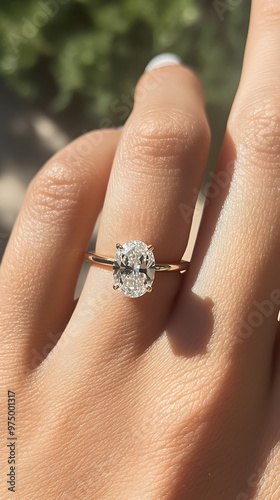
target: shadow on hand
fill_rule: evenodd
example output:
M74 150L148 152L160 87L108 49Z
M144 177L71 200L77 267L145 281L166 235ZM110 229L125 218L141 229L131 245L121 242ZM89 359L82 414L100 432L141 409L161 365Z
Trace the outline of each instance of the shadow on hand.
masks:
M213 306L213 301L209 298L203 299L197 295L192 290L188 290L184 297L185 307L180 309L180 316L179 314L172 318L172 322L166 331L170 344L172 350L175 355L190 357L201 353L202 354L207 352L207 345L211 337L213 331L214 321L212 310Z

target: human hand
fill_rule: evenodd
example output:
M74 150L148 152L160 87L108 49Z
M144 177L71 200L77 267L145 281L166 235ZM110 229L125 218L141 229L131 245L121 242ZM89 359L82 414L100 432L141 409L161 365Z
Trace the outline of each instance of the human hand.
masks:
M3 442L7 435L7 391L16 392L16 495L7 489L8 448L2 447L1 460L2 498L34 499L155 500L217 500L280 499L279 464L280 377L277 316L280 302L279 278L280 154L280 89L279 82L280 4L276 1L253 0L251 21L241 82L229 119L225 137L189 270L185 273L157 273L152 293L132 300L112 289L112 274L107 270L92 266L77 306L73 299L76 282L93 226L105 199L96 252L110 256L114 254L116 242L138 239L155 246L156 262L178 262L184 254L192 221L181 214L194 211L194 193L200 189L208 154L210 139L200 82L190 70L180 65L168 65L145 73L137 85L134 109L122 132L114 130L92 132L76 140L50 160L31 184L3 259L0 278L1 382L1 425Z

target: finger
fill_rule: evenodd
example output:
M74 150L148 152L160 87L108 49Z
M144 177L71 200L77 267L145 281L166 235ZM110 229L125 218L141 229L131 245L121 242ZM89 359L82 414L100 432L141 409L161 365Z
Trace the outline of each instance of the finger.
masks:
M136 88L134 109L123 131L111 174L102 215L97 244L97 253L112 256L116 253L116 242L124 243L131 240L139 240L154 246L156 262L177 262L182 258L187 242L195 199L194 192L198 192L202 180L210 142L208 126L204 108L203 95L200 83L191 71L180 65L159 68L144 74ZM92 267L72 324L72 330L80 322L88 329L82 340L77 338L73 344L79 343L79 348L88 349L95 342L118 342L122 346L127 342L136 342L137 348L141 350L151 342L162 328L180 282L180 273L157 273L152 293L136 299L131 299L112 289L113 281L112 272ZM100 298L97 311L92 304L93 297ZM184 216L188 208L188 219ZM95 341L91 334L94 329Z
M280 199L279 195L280 177L279 161L280 149L280 96L279 41L280 4L276 1L253 0L252 12L245 59L240 86L229 118L228 127L213 184L216 189L217 196L208 200L188 282L186 282L185 295L179 307L179 317L188 315L188 307L184 308L192 284L193 293L204 299L208 297L214 303L213 314L215 320L213 348L220 354L232 357L232 348L242 352L238 360L246 370L254 367L255 373L254 383L256 387L260 378L268 381L270 376L270 364L277 323L280 269L279 253L280 231L279 221L280 211ZM203 260L203 264L197 278L198 270ZM226 340L228 349L224 349ZM243 363L246 356L246 367Z
M35 361L42 359L47 354L40 351L46 340L46 336L50 336L48 346L53 345L55 337L65 326L73 309L74 292L85 249L89 241L97 216L101 209L117 142L119 137L119 131L104 131L88 133L70 144L51 159L32 181L2 262L0 280L1 338L1 351L7 350L7 364L10 357L9 352L13 354L13 363L17 363L19 357L32 358L34 352L38 354Z

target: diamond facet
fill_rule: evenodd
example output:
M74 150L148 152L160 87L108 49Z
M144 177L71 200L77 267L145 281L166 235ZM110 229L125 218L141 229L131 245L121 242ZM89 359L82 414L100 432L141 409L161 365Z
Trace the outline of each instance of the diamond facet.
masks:
M117 251L113 266L113 273L115 285L119 285L120 291L125 295L133 298L142 296L148 291L150 291L155 277L155 261L153 251L144 243L138 240L132 240L122 245L122 247Z

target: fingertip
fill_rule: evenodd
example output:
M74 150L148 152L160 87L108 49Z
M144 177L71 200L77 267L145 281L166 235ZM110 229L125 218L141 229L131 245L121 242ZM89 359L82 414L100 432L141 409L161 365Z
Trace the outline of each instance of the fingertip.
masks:
M182 64L182 60L176 54L170 53L162 53L152 58L145 68L144 72L148 72L158 68L173 65L180 65Z

